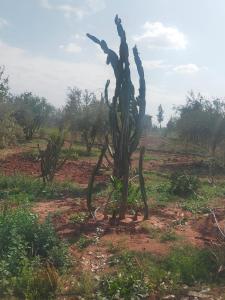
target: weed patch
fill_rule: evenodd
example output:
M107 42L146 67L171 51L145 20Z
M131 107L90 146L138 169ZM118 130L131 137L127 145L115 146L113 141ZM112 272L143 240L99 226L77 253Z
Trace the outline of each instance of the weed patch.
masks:
M56 285L57 269L62 270L69 265L69 258L66 245L59 240L49 219L44 223L39 223L37 216L24 208L7 209L0 211L0 292L7 295L11 293L25 297L31 292L33 296L28 299L42 299L41 294L45 289L47 299L56 287L49 288L50 284ZM39 296L34 296L34 293L38 293ZM50 280L43 280L47 278Z

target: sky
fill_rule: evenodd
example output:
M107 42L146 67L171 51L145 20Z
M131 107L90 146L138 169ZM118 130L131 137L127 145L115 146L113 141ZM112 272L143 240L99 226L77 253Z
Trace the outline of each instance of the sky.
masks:
M219 0L0 0L0 65L4 65L8 76L12 93L19 93L30 91L39 96L44 97L57 107L62 107L66 102L68 87L77 87L83 89L88 89L99 94L103 91L106 80L111 78L110 92L113 93L114 83L113 73L110 66L106 66L106 57L98 47L85 36L87 32L107 41L109 47L118 52L119 41L114 22L116 13L121 18L127 37L130 49L136 44L144 65L147 89L147 113L152 115L156 123L157 107L161 104L165 112L165 123L174 112L173 107L185 103L188 91L200 92L207 97L224 97L225 69L225 0ZM138 89L138 80L131 50L130 57L132 76L136 89Z

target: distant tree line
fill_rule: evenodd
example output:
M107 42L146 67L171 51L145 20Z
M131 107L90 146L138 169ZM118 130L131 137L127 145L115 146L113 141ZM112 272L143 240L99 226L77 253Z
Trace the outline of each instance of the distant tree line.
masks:
M223 100L215 98L216 99L208 99L204 97L200 94L196 95L192 92L190 92L187 97L186 104L176 107L177 117L171 118L167 124L167 132L175 132L179 138L183 140L186 143L190 143L204 147L206 149L214 156L216 152L219 148L224 147L225 137L225 103Z

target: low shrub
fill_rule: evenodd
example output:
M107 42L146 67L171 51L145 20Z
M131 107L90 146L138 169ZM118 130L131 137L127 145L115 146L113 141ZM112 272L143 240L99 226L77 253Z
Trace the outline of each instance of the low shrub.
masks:
M21 208L7 209L0 211L0 290L2 294L17 293L25 295L29 286L38 285L50 285L50 281L45 281L41 278L44 273L49 279L53 274L55 269L62 270L69 265L69 258L66 245L60 241L55 232L52 224L48 218L45 223L40 223L37 216L23 207ZM44 299L42 298L35 297L33 298L26 298L29 299ZM37 292L41 292L41 290L37 286ZM30 290L35 290L31 286ZM46 268L46 262L48 265Z
M81 236L77 242L76 245L77 245L79 249L84 249L90 245L96 242L97 241L93 238L89 238L85 236Z
M70 217L70 223L77 224L82 224L86 222L87 219L88 221L89 215L87 212L76 212L78 213L73 213Z
M199 179L195 176L185 174L177 173L178 172L171 174L170 181L171 186L169 191L175 195L177 195L183 197L187 197L191 195L195 194L200 185L200 183Z

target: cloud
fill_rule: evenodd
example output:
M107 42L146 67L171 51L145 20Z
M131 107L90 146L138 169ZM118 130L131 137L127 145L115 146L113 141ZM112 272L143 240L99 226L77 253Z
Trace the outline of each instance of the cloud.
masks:
M63 49L65 52L70 53L77 53L81 52L82 48L78 45L76 43L70 42L72 43L68 43L67 45L60 45L60 49Z
M156 69L166 69L171 67L171 65L165 64L163 60L143 60L143 64L144 68L151 70Z
M168 27L164 25L160 22L156 22L150 23L151 22L146 22L143 27L144 31L143 33L134 37L135 42L143 41L147 41L149 48L160 48L181 49L185 49L187 46L188 42L186 36L175 27Z
M113 74L110 67L105 65L87 61L78 63L72 62L40 56L33 56L28 52L20 48L13 47L5 43L0 41L0 65L4 65L6 68L6 72L9 76L10 84L13 93L21 93L25 91L30 91L37 95L45 97L53 104L59 107L65 103L67 88L70 86L77 86L82 89L88 89L98 93L104 89L105 82L108 78L112 80L112 88L113 86Z
M200 67L197 65L192 63L180 65L167 64L162 60L144 60L143 63L144 68L148 70L162 69L166 71L168 75L169 74L175 73L184 74L192 74L197 73L202 70L207 70L207 68L205 67Z
M71 4L71 1L67 0L40 0L41 2L42 7L46 8L46 9L59 11L63 13L65 17L69 17L74 16L79 19L82 19L84 16L96 13L99 11L103 10L105 7L105 0L85 0L80 1L78 0L74 1L78 3L74 4Z
M173 68L173 72L174 71L178 73L185 74L191 74L199 72L202 68L201 68L195 64L187 64L183 65L179 65Z
M0 17L0 29L1 29L9 25L8 21L3 18Z

